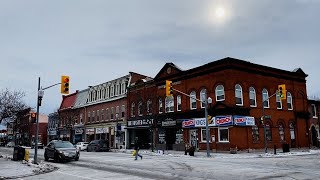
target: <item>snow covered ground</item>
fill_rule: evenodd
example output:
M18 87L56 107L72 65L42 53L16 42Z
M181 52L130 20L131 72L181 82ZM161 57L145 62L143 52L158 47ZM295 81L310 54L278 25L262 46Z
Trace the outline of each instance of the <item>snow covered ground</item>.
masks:
M266 154L261 151L252 153L240 152L238 154L220 153L212 153L210 158L206 158L206 152L196 152L195 157L189 156L185 156L183 152L167 151L162 154L153 153L149 151L140 151L144 159L135 161L131 154L131 150L120 152L81 152L80 160L63 163L53 163L53 161L48 162L49 165L57 166L59 169L50 173L27 177L22 179L77 179L320 179L320 173L318 169L320 165L320 150L298 149L294 149L287 153L278 153L275 155L271 152ZM38 159L43 160L43 150L38 150ZM4 151L7 152L12 149L0 149L0 153ZM13 167L11 171L15 171Z

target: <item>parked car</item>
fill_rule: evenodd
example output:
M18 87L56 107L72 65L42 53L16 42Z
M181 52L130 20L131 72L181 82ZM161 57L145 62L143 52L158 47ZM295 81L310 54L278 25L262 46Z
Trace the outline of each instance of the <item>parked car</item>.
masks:
M54 140L50 142L49 142L46 148L45 149L44 155L45 161L48 161L50 158L54 160L54 162L58 162L66 160L70 160L75 159L73 160L78 161L80 156L80 151L76 148L73 145L73 144L68 141Z
M87 152L96 151L94 152L100 151L104 151L108 152L110 150L109 146L108 141L104 140L94 140L90 142L87 147Z
M44 144L40 142L38 142L38 149L43 149L44 148ZM31 146L32 149L35 148L35 142L33 142Z
M82 150L86 150L89 143L87 142L79 142L74 146L81 151Z
M14 147L15 146L15 142L11 141L9 142L8 142L6 146L9 147Z

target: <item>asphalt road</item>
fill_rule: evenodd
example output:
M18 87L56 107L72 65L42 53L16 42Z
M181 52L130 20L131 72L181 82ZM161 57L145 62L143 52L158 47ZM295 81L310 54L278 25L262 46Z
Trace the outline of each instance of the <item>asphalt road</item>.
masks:
M187 156L175 157L166 155L164 156L144 155L143 160L134 161L134 159L130 154L109 152L81 152L80 160L63 163L53 163L53 161L47 162L59 167L59 170L50 173L24 178L29 180L38 179L64 179L68 180L79 179L165 179L241 179L258 179L262 180L266 179L281 180L286 179L290 180L303 179L320 179L320 174L319 170L320 164L320 154L312 155L294 156L280 157L264 158L240 156L237 158L219 157L214 157L214 152L212 158L199 158ZM38 159L43 161L43 150L38 150ZM12 149L6 149L6 151L12 151Z

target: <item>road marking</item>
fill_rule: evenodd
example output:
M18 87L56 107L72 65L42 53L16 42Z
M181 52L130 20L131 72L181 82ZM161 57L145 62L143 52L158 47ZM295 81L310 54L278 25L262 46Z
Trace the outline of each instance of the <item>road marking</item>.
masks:
M65 172L60 171L56 171L56 172L67 175L79 178L88 179L92 180L96 180L96 178L93 178L81 176L76 175L67 173Z

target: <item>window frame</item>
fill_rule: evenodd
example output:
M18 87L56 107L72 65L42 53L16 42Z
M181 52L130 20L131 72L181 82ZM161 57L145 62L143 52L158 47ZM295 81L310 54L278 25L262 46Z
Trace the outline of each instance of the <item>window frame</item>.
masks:
M255 143L259 142L260 139L259 134L260 136L259 131L259 126L257 125L253 126L252 127L252 133L253 143Z
M200 104L202 109L205 108L205 104L204 101L206 101L207 91L204 87L200 92L200 97L201 103Z
M162 98L159 98L158 102L159 104L159 114L162 114L163 112L163 105Z
M217 85L215 89L215 94L217 103L219 101L225 101L225 95L224 86L220 84L221 85ZM219 99L219 97L224 97L221 99ZM220 96L221 91L222 93ZM219 88L220 87L222 88Z
M139 101L138 104L138 116L143 116L143 105L142 101Z
M292 94L289 92L287 92L287 104L288 110L293 110L293 101Z
M276 101L277 109L279 109L279 110L283 108L282 103L282 101L278 93L276 93Z
M240 84L236 84L235 87L235 93L236 105L239 106L243 106L243 93L242 88ZM237 103L237 99L240 99L241 101L241 103ZM237 93L240 93L240 97L238 97Z
M198 109L197 108L197 102L195 98L196 98L196 92L194 91L193 90L190 94L190 110ZM192 106L195 105L195 107Z
M181 104L182 102L181 95L177 95L176 99L177 97L177 111L181 111Z
M222 143L229 143L230 142L229 139L230 133L229 132L229 128L227 127L219 127L218 130L218 141ZM227 137L228 135L227 140L221 140L221 130L227 130Z
M257 107L256 92L254 87L250 87L249 90L249 99L250 107ZM251 104L251 101L253 100L254 101L254 105ZM255 99L251 99L251 95L255 97L253 98Z
M269 103L270 98L269 100L268 90L264 88L262 91L262 103L264 108L270 108L270 101ZM266 100L267 105L266 107L264 102L265 98L265 95L267 100L267 102Z
M130 112L131 117L135 117L135 102L132 102L131 105L131 114Z
M206 128L201 128L201 142L206 142ZM211 142L210 135L210 128L208 129L209 137L209 142Z
M312 116L313 118L317 118L317 109L315 104L311 104L312 112Z

